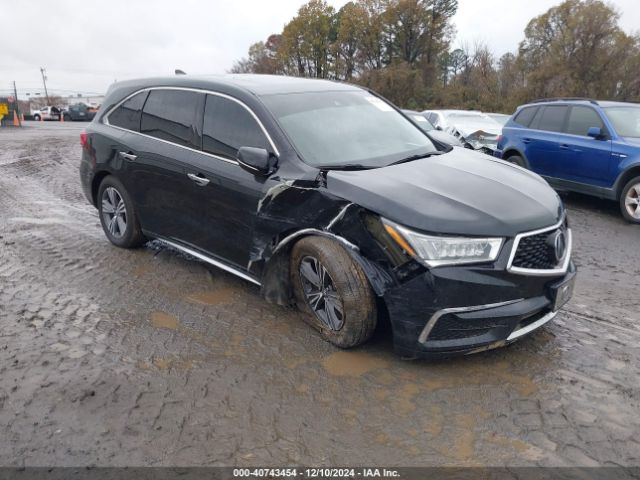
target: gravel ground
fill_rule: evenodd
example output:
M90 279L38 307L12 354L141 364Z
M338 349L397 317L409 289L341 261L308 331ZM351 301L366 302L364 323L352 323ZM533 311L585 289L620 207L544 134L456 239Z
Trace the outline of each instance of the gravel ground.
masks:
M26 122L26 128L0 130L0 462L10 466L312 465L371 465L544 466L640 465L640 319L638 285L640 270L639 227L624 223L614 203L577 196L565 196L575 240L575 260L579 268L575 297L553 323L510 347L473 356L440 362L406 362L395 356L384 333L361 349L339 352L302 323L299 313L263 302L254 286L153 243L132 252L111 246L102 233L96 212L81 195L78 175L80 123Z

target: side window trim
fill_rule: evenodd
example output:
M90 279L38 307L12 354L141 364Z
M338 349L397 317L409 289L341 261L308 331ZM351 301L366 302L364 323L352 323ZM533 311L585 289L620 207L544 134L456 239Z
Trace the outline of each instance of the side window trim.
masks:
M197 152L201 154L209 156L225 162L237 165L237 161L222 157L202 150L202 140L199 150L145 134L140 132L136 132L131 130L113 125L109 124L109 116L122 104L137 94L145 91L158 90L173 90L190 91L207 94L216 95L228 99L237 103L247 110L257 123L273 149L273 153L279 158L280 154L271 136L253 110L240 100L225 94L211 90L182 87L146 87L132 93L114 105L103 117L101 121L104 124L114 128L136 134L182 148ZM204 121L204 104L202 107L199 125L201 129ZM142 108L150 96L147 94Z

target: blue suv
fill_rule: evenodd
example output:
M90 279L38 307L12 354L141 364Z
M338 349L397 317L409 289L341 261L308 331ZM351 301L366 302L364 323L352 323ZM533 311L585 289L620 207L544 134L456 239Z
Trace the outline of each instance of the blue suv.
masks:
M565 98L540 100L520 106L504 127L494 155L534 171L542 176L556 189L579 192L618 201L623 217L632 223L640 223L640 104L582 99Z

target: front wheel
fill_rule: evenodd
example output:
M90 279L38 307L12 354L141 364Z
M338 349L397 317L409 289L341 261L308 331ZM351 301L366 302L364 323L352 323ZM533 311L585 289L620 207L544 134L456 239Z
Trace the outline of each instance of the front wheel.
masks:
M640 176L632 179L624 186L620 198L620 207L623 217L628 221L633 223L640 224Z
M307 314L307 321L321 333L326 340L341 348L350 348L364 343L374 332L377 321L377 310L374 296L364 272L360 266L341 245L331 239L311 236L298 241L293 248L291 258L290 271L295 299L299 309Z
M142 245L146 240L142 233L138 218L131 198L121 182L113 176L107 176L100 185L97 199L100 221L106 236L115 245L122 248L133 248Z
M41 119L40 115L34 115L34 117L33 117L35 121L40 121Z

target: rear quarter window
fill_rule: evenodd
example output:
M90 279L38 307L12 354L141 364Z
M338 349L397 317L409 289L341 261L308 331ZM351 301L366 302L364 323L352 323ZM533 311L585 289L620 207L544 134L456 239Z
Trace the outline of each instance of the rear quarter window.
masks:
M518 112L514 118L513 121L519 125L524 127L528 127L530 126L535 115L539 107L525 107Z
M145 92L141 92L133 96L124 102L112 112L109 114L108 119L109 124L132 131L139 132L140 128L141 113L148 94L146 90Z

